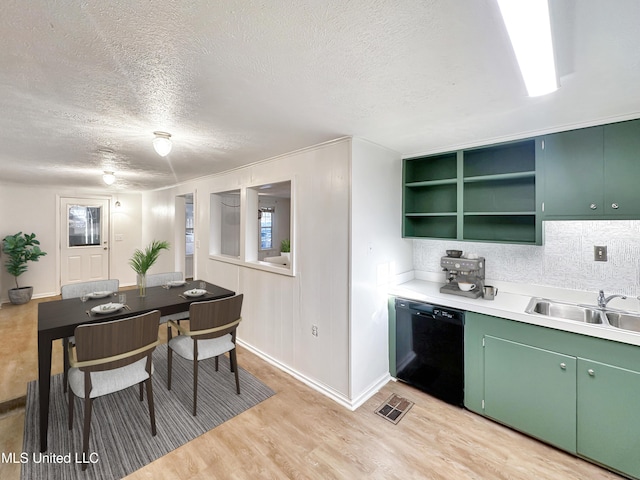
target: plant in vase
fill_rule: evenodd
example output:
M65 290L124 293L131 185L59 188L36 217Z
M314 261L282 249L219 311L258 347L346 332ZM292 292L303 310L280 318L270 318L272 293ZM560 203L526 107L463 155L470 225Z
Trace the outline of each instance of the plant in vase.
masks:
M146 274L148 270L157 260L162 250L171 248L169 242L153 240L144 250L136 249L132 257L130 258L129 263L137 275L137 283L139 291L139 295L143 298L146 294Z
M281 247L280 252L281 250L281 256L285 257L290 260L290 241L289 239L285 239L281 241Z
M25 234L19 232L13 235L7 235L3 240L3 250L8 258L5 264L8 273L14 276L16 287L9 290L9 298L12 304L22 304L27 303L31 299L33 291L33 287L20 287L18 283L18 277L27 271L27 261L37 262L40 257L47 254L39 248L40 243L36 238L35 233Z

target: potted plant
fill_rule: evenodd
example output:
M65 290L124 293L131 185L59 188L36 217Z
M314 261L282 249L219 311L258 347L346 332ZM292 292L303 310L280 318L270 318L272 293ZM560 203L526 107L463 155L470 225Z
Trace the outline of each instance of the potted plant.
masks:
M146 274L149 268L155 263L163 249L170 249L170 242L153 240L144 250L136 249L132 257L130 258L129 263L133 269L137 274L137 283L139 291L139 295L143 298L146 294Z
M10 301L14 304L24 304L31 300L33 292L33 287L20 287L18 283L18 277L27 271L27 262L32 261L37 262L40 257L47 254L39 248L40 243L36 238L35 233L25 234L19 232L13 235L7 235L3 240L3 250L8 258L5 264L8 273L14 276L16 286L8 291Z
M290 259L290 241L289 239L285 239L281 241L281 247L280 252L281 250L281 256L286 257L289 261Z

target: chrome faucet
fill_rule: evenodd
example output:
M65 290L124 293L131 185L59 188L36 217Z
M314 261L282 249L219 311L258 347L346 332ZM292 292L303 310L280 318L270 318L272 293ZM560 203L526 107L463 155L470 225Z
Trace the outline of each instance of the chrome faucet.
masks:
M608 302L615 298L619 297L622 299L626 299L627 297L623 295L616 294L605 297L604 292L603 290L600 290L598 296L597 302L599 307L603 309L607 307Z

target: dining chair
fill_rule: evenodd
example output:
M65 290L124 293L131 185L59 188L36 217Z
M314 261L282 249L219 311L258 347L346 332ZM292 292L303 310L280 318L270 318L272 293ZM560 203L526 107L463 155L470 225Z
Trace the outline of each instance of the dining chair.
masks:
M61 286L61 293L62 299L79 298L85 295L97 292L117 292L119 289L119 279L108 279L106 280L101 280L77 283L65 285ZM69 366L68 348L68 344L74 342L74 336L63 338L63 384L64 392L67 392L67 382Z
M146 276L146 286L149 287L160 286L165 284L170 281L183 281L183 276L182 272L165 272L163 273L151 274Z
M107 322L81 325L75 329L75 345L69 344L69 355L71 367L68 377L69 387L69 430L73 429L74 396L84 399L83 452L85 459L88 452L92 407L95 398L120 391L135 385L140 384L140 400L142 401L142 382L146 386L152 436L156 436L156 429L151 376L153 372L152 355L158 343L158 325L160 314L158 309L141 315ZM82 470L86 470L86 463L83 463ZM122 415L129 415L129 412L121 412Z
M164 285L171 281L183 281L183 276L182 272L166 272L148 275L146 276L146 287L152 287ZM181 312L173 314L161 316L160 323L165 323L172 319L178 321L190 318L189 317L189 311Z
M243 298L243 293L232 297L216 300L195 302L190 305L189 316L189 327L170 320L167 325L168 331L168 390L171 390L173 352L184 358L193 362L193 416L197 414L198 363L206 359L215 358L215 369L218 370L218 356L229 351L230 368L235 374L236 392L240 395L240 389L236 350L236 329L241 320L241 313ZM178 337L172 337L172 328L178 331Z

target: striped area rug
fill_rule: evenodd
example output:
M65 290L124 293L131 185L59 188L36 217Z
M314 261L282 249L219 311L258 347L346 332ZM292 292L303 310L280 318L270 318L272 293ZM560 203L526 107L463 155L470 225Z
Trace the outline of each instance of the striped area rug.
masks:
M229 371L228 357L220 356L219 372L215 372L213 361L200 363L198 389L198 415L192 417L192 363L174 355L171 392L167 390L167 345L160 345L154 353L153 390L156 416L157 436L151 437L147 400L139 401L138 386L96 399L93 407L88 458L82 459L82 442L83 402L76 398L74 407L74 429L68 431L68 409L67 396L63 393L62 374L52 377L48 443L49 450L41 455L39 450L37 381L28 384L25 418L23 452L16 452L16 460L24 459L21 470L21 480L120 479L275 394L272 390L243 369L239 370L241 394L236 395L234 375ZM82 472L80 462L84 460L90 462L86 471Z

